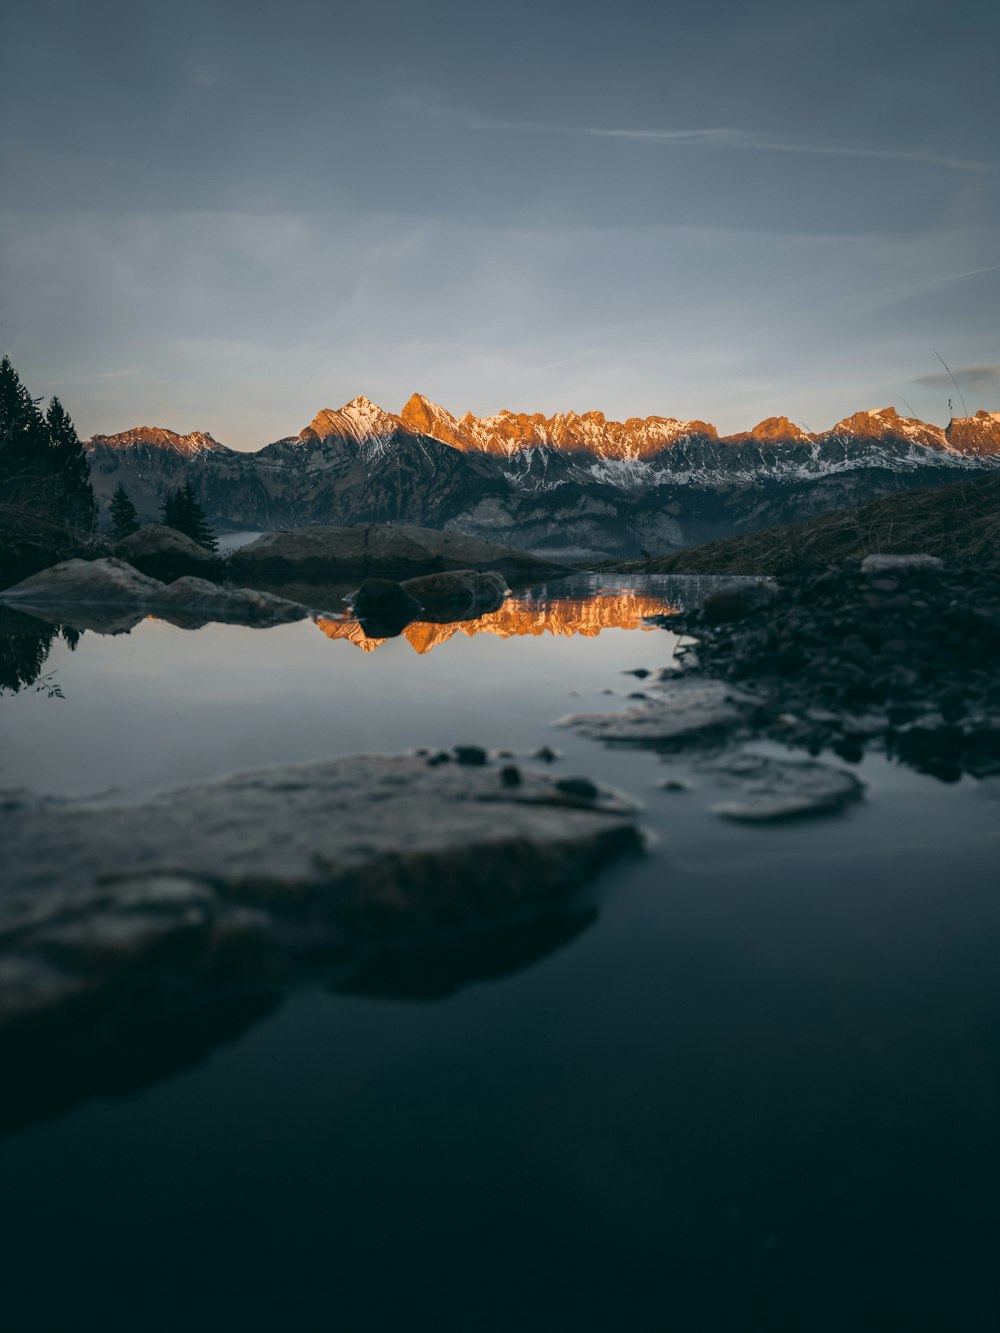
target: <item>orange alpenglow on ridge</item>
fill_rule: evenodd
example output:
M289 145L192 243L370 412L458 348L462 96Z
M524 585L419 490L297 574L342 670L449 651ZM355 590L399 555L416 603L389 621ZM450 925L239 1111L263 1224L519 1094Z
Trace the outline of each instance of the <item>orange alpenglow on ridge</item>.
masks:
M597 452L609 457L638 458L656 453L681 438L693 435L717 441L717 431L710 423L657 417L630 418L624 422L609 421L601 411L557 413L549 418L540 413L514 413L505 409L493 416L479 418L468 412L460 419L422 395L414 393L404 407L399 420L410 433L428 435L463 451L505 455L536 446L545 445L567 451Z
M620 592L587 599L564 599L537 605L512 599L497 610L474 619L440 624L416 620L406 627L402 635L416 652L422 655L459 634L472 638L479 633L488 633L501 638L550 635L557 637L596 637L606 629L648 629L653 627L643 623L645 617L665 614L673 609L663 598L630 592ZM318 618L316 623L327 638L346 640L369 653L388 640L381 638L368 638L357 621Z
M955 455L1000 456L1000 412L977 411L974 416L953 419L945 429L899 413L892 407L855 412L828 429L814 434L784 415L768 417L749 429L722 437L711 422L655 416L610 420L600 411L557 413L548 417L541 413L516 413L505 409L492 416L478 417L467 411L460 419L422 394L413 393L397 416L361 394L339 409L322 409L304 429L275 443L304 443L349 439L360 444L390 442L394 437L415 436L433 439L460 451L506 457L539 447L624 461L648 459L685 440L726 445L781 445L842 444L846 440L896 440ZM155 446L188 456L211 451L229 452L205 431L183 435L163 428L141 426L113 435L96 435L84 443L88 448L101 446L118 451L140 446Z
M112 435L96 435L86 442L90 445L103 445L113 449L124 449L144 445L150 445L171 450L187 457L206 451L224 450L226 449L207 432L196 431L183 435L168 429L159 427L140 426Z

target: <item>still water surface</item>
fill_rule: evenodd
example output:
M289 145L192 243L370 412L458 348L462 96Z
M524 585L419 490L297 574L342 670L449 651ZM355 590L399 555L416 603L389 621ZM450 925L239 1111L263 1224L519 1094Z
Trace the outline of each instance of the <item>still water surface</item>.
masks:
M97 1099L0 1142L4 1330L25 1330L426 1330L480 1333L504 1330L994 1330L1000 1320L1000 1054L998 806L969 780L949 787L870 757L861 767L869 798L847 816L779 829L740 828L712 817L710 779L648 753L604 748L551 724L569 711L620 707L641 682L625 671L669 665L675 640L640 617L698 592L686 581L586 580L535 590L478 626L425 626L376 645L334 618L260 631L214 625L191 633L150 619L124 637L85 634L74 652L57 639L44 669L65 697L29 689L0 699L0 784L66 794L150 790L257 765L353 752L473 743L527 754L544 743L560 750L559 770L617 785L641 800L654 843L646 859L611 870L530 958L496 955L416 986L374 982L366 995L334 993L323 975L303 984L274 1012L194 1067L121 1100ZM660 790L665 775L690 779L686 792Z

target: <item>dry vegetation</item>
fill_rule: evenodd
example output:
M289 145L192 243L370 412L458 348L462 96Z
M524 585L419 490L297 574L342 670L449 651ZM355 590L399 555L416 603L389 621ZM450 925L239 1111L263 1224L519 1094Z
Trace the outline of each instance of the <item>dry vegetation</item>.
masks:
M83 554L88 545L89 535L72 530L65 520L49 510L23 501L0 502L0 586L16 581L30 573L64 559Z
M644 561L615 565L619 571L652 573L775 575L881 553L905 554L930 553L956 562L996 554L1000 546L1000 475L949 486L901 493L882 498L860 508L832 512L798 524L716 542Z

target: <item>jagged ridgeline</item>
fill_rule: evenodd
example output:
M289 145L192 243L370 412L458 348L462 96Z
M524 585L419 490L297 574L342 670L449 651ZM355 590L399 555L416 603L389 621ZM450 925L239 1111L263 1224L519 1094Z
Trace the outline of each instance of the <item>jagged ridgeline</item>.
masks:
M189 480L210 522L218 527L267 529L301 525L397 522L447 528L552 554L613 557L659 552L797 520L906 488L944 482L1000 466L1000 414L981 412L942 428L900 415L892 408L857 413L821 434L810 434L784 417L773 418L737 435L721 437L709 422L659 417L609 421L601 412L457 417L416 394L397 416L361 396L337 411L322 410L304 430L250 453L229 449L203 431L185 435L146 426L87 442L94 488L103 507L123 484L145 521L157 517L164 495Z
M92 534L97 508L89 476L89 462L72 422L57 398L52 398L45 413L22 382L7 356L0 363L0 576L11 571L25 571L76 551Z

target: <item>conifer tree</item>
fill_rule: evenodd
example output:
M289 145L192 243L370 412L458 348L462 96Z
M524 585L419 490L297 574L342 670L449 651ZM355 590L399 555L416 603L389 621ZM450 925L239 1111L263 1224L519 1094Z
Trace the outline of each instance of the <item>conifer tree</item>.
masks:
M208 524L204 511L195 494L189 480L176 491L169 493L163 502L161 520L166 525L172 527L190 537L199 544L215 554L218 550L218 544L213 531Z
M48 439L45 424L37 404L21 381L7 356L0 361L0 489L7 501L39 500L39 484L44 474Z
M112 534L116 540L120 541L138 530L141 525L136 509L123 485L120 482L112 498L110 509Z
M52 397L45 420L48 431L50 452L48 462L54 479L55 505L57 511L71 527L82 530L92 530L96 515L96 505L90 478L89 463L72 421L58 398Z

